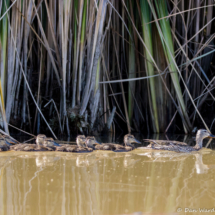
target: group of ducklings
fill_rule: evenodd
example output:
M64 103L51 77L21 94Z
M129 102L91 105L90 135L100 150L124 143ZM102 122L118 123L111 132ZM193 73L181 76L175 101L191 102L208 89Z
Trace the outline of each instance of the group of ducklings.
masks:
M6 151L10 150L19 151L50 151L73 152L91 152L94 150L110 150L116 152L132 151L135 147L131 143L136 143L140 144L141 142L136 139L133 135L129 134L124 136L124 145L117 144L111 143L104 143L100 144L95 138L94 136L85 137L85 135L78 135L76 139L76 144L78 145L60 144L56 143L52 138L47 138L44 134L39 134L36 138L36 144L22 144L6 135L0 135L0 151ZM185 143L176 141L168 140L154 140L146 139L145 141L150 143L147 147L142 147L140 148L148 149L163 150L179 152L188 152L197 151L202 148L203 140L205 138L215 138L215 136L210 133L207 130L199 129L196 135L196 144L194 147L190 146Z
M94 136L91 136L85 137L85 135L78 135L76 139L76 144L78 145L62 144L56 143L53 139L53 138L46 137L46 135L40 134L36 136L36 144L32 144L20 143L12 139L8 136L2 135L0 138L0 151L6 151L10 150L15 151L51 151L72 152L82 153L85 152L91 152L94 150L110 150L116 152L130 151L134 149L134 147L131 143L140 143L139 141L135 139L133 135L129 134L125 135L124 138L124 146L119 144L109 143L99 143Z

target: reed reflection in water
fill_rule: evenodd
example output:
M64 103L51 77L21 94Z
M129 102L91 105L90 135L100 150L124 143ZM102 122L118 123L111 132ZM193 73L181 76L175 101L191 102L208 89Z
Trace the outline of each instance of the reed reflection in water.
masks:
M176 213L178 207L183 208L187 207L194 208L210 208L214 206L215 194L215 185L214 181L215 167L214 163L215 157L215 152L211 150L203 150L198 153L190 154L180 154L171 152L167 152L135 149L137 150L126 153L118 153L97 151L89 154L81 154L46 152L8 152L0 154L0 202L2 203L0 209L0 214L68 214L78 215L91 214L133 214L134 212L163 213Z

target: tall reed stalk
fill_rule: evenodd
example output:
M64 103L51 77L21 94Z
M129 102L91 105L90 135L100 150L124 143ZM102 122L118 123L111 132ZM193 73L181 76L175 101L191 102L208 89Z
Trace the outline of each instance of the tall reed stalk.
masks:
M35 133L49 131L55 136L54 132L58 134L83 133L99 133L105 130L131 132L135 131L146 132L161 132L171 130L190 132L195 127L209 127L210 119L214 118L213 103L210 108L206 105L215 99L213 95L214 83L213 59L215 34L213 27L215 18L213 13L212 0L204 1L130 0L81 0L49 1L19 0L15 1L3 0L0 3L0 66L1 82L0 89L1 105L1 125L8 134L8 123L18 126Z
M147 0L144 0L140 1L141 8L142 22L143 35L144 41L147 47L148 51L146 49L144 53L145 55L145 60L147 75L152 76L155 74L154 71L154 67L151 60L150 59L149 53L150 51L150 55L153 56L153 44L152 31L151 24L147 24L151 21L151 14ZM154 127L154 132L159 133L158 111L157 108L156 99L155 82L154 78L150 78L152 79L149 79L150 91L152 107L153 118L152 123L154 124L153 129Z

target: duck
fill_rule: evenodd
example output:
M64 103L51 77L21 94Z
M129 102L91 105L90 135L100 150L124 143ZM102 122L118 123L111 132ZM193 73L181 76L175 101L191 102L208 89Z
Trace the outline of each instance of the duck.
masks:
M203 140L203 139L208 138L215 138L215 136L211 134L211 133L204 129L200 129L197 131L196 138L196 144L194 147L190 146L183 142L176 141L170 140L160 140L144 139L145 142L149 142L150 144L146 147L143 148L149 148L157 150L165 150L178 152L189 153L194 151L198 151L202 148Z
M91 148L86 146L88 145L84 144L86 143L86 139L85 135L78 135L76 138L76 143L77 145L64 144L60 144L60 146L56 147L56 151L69 152L84 153L91 152L94 150Z
M132 143L136 143L140 144L141 142L136 139L133 135L129 134L128 134L124 136L124 146L122 145L111 143L105 143L98 145L95 146L95 149L100 150L111 150L115 152L124 152L133 150L135 148L132 144Z
M45 139L47 138L46 135L42 134L38 134L36 138L36 144L39 146L43 146Z
M36 140L36 144L28 144L22 143L10 146L10 150L17 151L52 151L56 150L50 145L54 145L54 143L51 144L49 141L50 138L48 138L43 134L39 134L38 136L37 134ZM45 146L44 145L44 144L48 146L47 147ZM46 140L47 139L47 142Z
M117 146L113 146L118 144L108 143L104 143L102 144L98 142L94 136L87 136L87 138L85 140L85 144L88 149L97 150L114 150L116 147Z
M130 151L134 149L135 149L134 145L131 144L134 143L141 144L141 142L136 139L133 135L129 134L128 134L124 136L124 145L126 146L121 146L121 144L119 148L118 146L116 150L115 151L115 152L126 151Z
M78 146L79 147L84 147L82 148L86 147L85 141L86 143L86 139L85 135L78 135L76 138L76 143Z

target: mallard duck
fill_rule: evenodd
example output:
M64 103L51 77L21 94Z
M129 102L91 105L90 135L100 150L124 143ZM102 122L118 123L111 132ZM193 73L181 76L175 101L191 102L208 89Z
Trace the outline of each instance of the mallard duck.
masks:
M139 143L137 144L142 143L138 141L133 135L129 134L128 134L124 136L124 142L125 146L117 144L111 143L104 143L100 145L96 145L95 148L95 149L100 150L111 150L115 152L121 152L130 151L134 149L134 145L133 147L132 143Z
M78 135L76 138L76 144L80 147L86 147L85 141L86 143L86 139L85 135Z
M43 146L45 139L47 138L46 135L42 134L38 134L40 135L37 135L36 140L36 144L39 146Z
M121 147L117 147L115 151L116 152L126 151L130 151L134 149L135 148L132 144L132 143L136 143L141 144L141 142L136 139L133 135L129 134L128 134L124 136L124 142L125 146L118 145Z
M79 135L76 137L76 141L77 145L64 144L60 144L60 146L56 147L56 151L71 152L82 153L91 152L94 150L91 148L86 147L85 141L86 143L86 139L85 135Z
M37 134L36 140L36 144L23 144L21 143L16 145L10 146L10 149L16 151L51 151L56 150L51 147L48 147L44 146L45 140L47 139L46 145L47 144L51 144L49 140L51 138L47 138L44 134L39 134L38 136Z
M201 149L202 147L204 137L205 138L215 138L215 136L209 133L208 131L204 129L201 129L197 131L196 138L196 144L194 147L190 146L183 142L174 141L170 140L156 140L146 139L143 141L150 142L150 144L146 147L144 148L148 148L160 150L165 150L179 152L188 152L197 151Z

